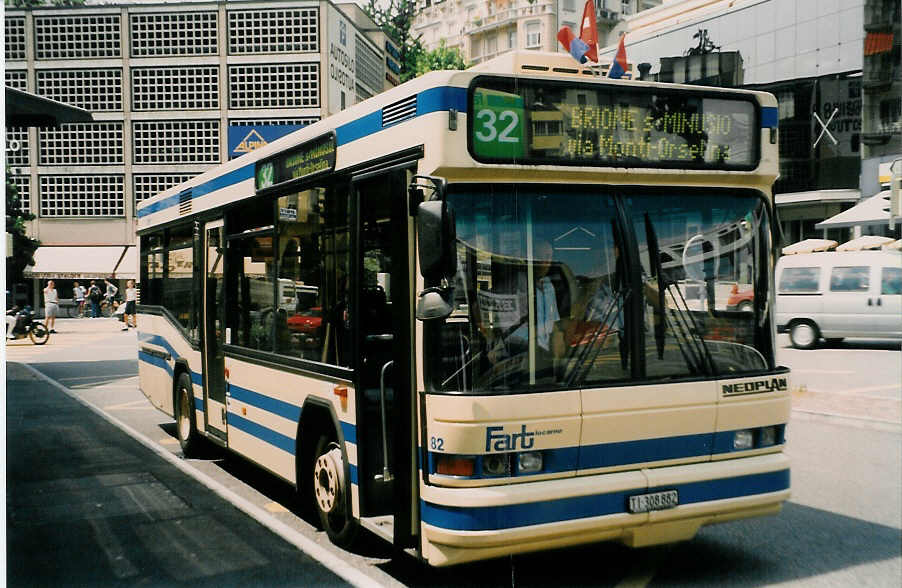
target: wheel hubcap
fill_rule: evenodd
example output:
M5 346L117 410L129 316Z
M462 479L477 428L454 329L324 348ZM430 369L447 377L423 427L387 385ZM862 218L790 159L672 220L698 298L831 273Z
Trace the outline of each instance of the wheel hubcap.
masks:
M183 390L180 394L179 426L180 439L187 439L190 433L190 421L188 397L187 393Z
M314 477L314 490L317 503L321 511L325 513L331 513L339 510L341 491L343 484L343 469L341 465L341 453L339 447L332 447L329 451L318 457L315 464Z
M814 329L809 325L801 325L796 327L796 339L800 345L806 346L811 344L814 339Z

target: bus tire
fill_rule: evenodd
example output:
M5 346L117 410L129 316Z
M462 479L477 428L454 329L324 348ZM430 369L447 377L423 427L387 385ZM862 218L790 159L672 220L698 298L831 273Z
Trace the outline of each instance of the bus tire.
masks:
M321 435L317 442L312 465L313 503L323 529L333 543L341 547L349 547L357 537L359 525L351 513L350 492L350 484L345 475L346 466L340 446L329 436Z
M180 372L177 382L175 400L175 410L176 430L179 443L183 453L187 457L194 456L197 452L200 440L197 434L193 397L193 389L190 378L186 372Z

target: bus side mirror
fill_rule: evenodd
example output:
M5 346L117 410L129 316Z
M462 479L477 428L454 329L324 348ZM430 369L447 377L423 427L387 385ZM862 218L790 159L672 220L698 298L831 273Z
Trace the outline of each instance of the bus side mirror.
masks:
M456 231L453 212L444 200L433 200L419 203L417 210L417 232L418 254L421 274L427 282L440 282L439 286L428 287L417 295L416 315L419 320L431 320L447 318L453 310L451 299L453 292L446 282L456 274Z
M437 281L450 278L456 273L456 231L453 213L444 200L431 200L418 204L417 217L418 251L421 275L428 281Z

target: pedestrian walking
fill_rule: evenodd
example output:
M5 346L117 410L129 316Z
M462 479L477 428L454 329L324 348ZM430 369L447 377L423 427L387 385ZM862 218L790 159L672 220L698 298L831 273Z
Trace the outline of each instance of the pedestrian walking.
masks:
M103 295L101 290L94 280L91 280L88 292L88 299L91 305L91 313L93 319L101 316L100 302L101 302Z
M58 313L59 307L59 300L57 291L53 280L49 280L43 291L44 292L45 306L45 319L46 325L50 333L56 333L55 328L55 319Z
M109 304L111 309L111 315L115 307L113 303L118 292L118 287L113 284L109 279L104 279L105 287L104 303Z
M137 292L133 280L128 280L126 284L125 299L126 299L124 317L124 326L122 330L126 330L127 331L130 326L136 328L136 312ZM130 324L129 317L131 317L133 324Z
M73 296L75 300L77 307L77 313L79 317L84 317L86 294L86 289L82 286L76 281L73 288Z

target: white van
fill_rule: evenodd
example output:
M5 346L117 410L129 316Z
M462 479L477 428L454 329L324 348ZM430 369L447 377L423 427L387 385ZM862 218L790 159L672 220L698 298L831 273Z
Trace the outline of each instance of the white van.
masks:
M776 268L777 297L776 312L778 332L788 332L793 346L802 349L813 349L821 338L835 343L846 337L865 337L902 339L902 252L895 250L865 250L861 251L835 251L787 255L780 258Z

